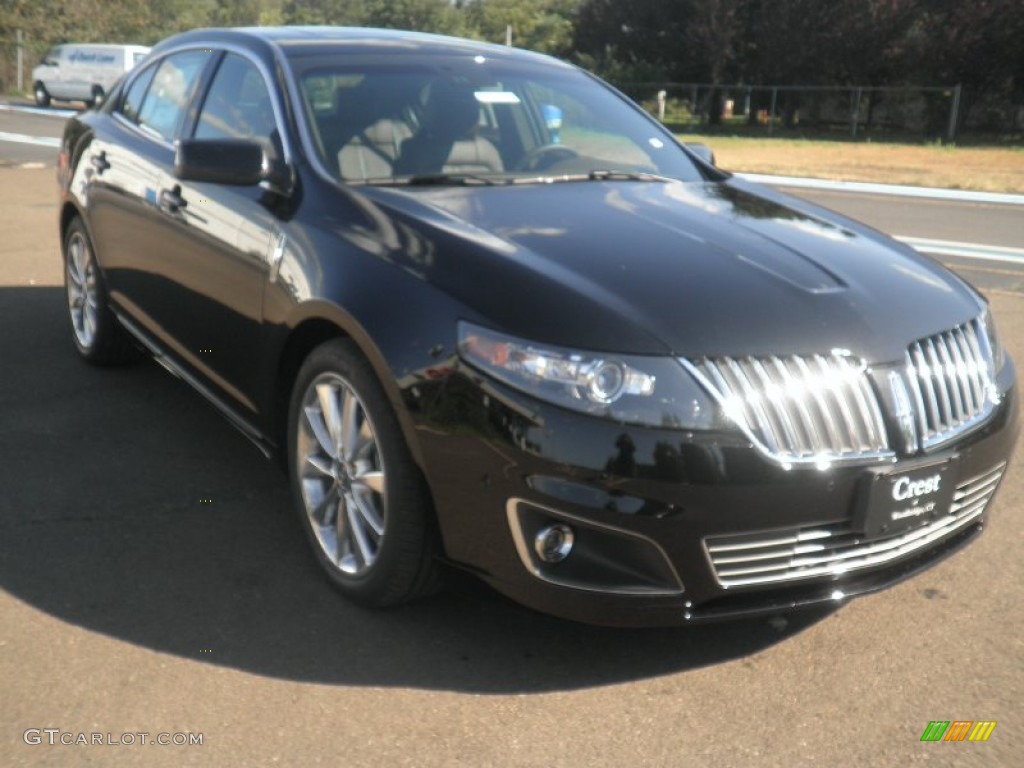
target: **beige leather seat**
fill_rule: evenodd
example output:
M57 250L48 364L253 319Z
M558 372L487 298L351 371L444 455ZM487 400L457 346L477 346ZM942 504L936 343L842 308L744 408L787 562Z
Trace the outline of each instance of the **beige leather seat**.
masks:
M347 142L338 153L338 164L341 177L347 180L364 180L391 176L394 163L405 140L411 137L412 132L402 120L380 119L358 133Z
M479 117L479 105L471 88L438 80L433 86L424 108L420 129L416 134L402 143L400 153L394 165L394 175L412 175L442 173L477 173L500 172L505 170L500 154L494 144L477 133Z

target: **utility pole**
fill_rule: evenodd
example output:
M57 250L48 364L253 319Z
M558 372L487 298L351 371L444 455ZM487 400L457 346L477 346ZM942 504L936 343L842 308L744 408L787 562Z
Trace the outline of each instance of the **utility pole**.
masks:
M947 134L947 139L949 143L955 142L958 128L962 85L958 83L952 90L952 99L950 111L949 124Z
M17 88L19 92L24 90L24 64L23 41L23 32L20 28L16 33L16 39L17 43L16 48L17 74Z

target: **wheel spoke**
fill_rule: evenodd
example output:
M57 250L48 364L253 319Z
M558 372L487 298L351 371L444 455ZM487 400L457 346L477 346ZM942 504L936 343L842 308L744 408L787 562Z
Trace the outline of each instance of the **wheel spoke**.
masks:
M334 562L345 570L343 565L351 548L348 515L346 514L348 507L344 498L339 494L334 505L333 531L334 541Z
M364 486L371 491L380 494L384 494L384 475L382 471L375 470L360 473L353 479L354 483Z
M373 503L372 494L365 490L354 485L352 495L359 514L362 519L373 531L378 539L383 535L385 528L384 523Z
M374 437L368 417L364 418L358 432L358 448L355 449L353 459L365 459L368 454L371 453L375 446Z
M355 458L359 443L358 419L361 408L357 398L347 387L344 392L344 397L342 418L341 447L342 451L340 455L345 461L351 461Z
M77 263L76 263L74 254L72 253L69 258L67 271L70 284L69 288L72 286L81 292L82 286L82 278L79 272Z
M330 443L329 455L335 458L340 457L341 439L342 430L341 419L338 408L338 391L335 386L325 383L316 385L316 392L324 423L329 433Z
M304 411L307 423L322 451L329 457L334 457L334 447L326 425L325 425L322 412L315 407L311 406L305 406Z
M69 274L76 285L82 286L84 276L82 271L83 263L83 246L80 239L74 235L69 244L68 262Z
M357 504L347 504L346 508L348 525L350 533L350 540L355 544L355 548L358 552L358 557L364 566L370 566L375 558L373 547L367 536L363 521L354 508Z
M84 288L87 295L94 298L96 294L96 277L94 269L86 268L84 279Z
M331 462L320 456L310 454L306 458L306 464L314 469L320 474L328 478L333 478Z
M315 504L310 513L311 518L319 525L324 526L330 526L334 524L337 514L339 497L335 488L331 487Z

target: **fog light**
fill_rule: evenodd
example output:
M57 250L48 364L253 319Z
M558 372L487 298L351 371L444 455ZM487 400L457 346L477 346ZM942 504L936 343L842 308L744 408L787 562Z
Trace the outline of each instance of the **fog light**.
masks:
M570 553L573 547L574 535L572 529L568 526L561 523L544 527L536 535L534 541L534 548L541 560L547 563L557 563L563 561Z

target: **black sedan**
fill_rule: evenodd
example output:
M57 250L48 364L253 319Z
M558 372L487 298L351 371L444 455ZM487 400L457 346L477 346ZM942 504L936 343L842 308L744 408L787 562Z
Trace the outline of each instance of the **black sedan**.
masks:
M297 513L326 575L351 599L383 607L434 590L445 567L466 569L523 604L566 617L604 624L672 624L844 599L903 579L957 549L980 532L1014 444L1017 406L1014 372L982 295L935 262L853 221L725 174L619 93L576 67L524 51L428 35L333 27L193 31L165 41L96 108L69 121L60 155L60 226L72 336L79 355L95 365L128 361L144 350L199 391L259 447L287 467Z

